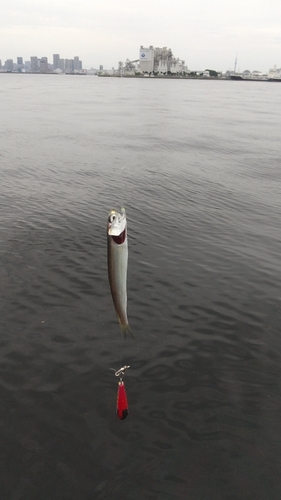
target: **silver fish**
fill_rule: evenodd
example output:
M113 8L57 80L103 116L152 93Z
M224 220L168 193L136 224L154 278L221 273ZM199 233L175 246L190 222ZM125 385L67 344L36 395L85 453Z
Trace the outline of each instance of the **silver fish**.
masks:
M130 331L127 315L127 277L128 255L127 225L125 209L121 207L121 213L114 209L111 210L108 217L107 227L108 249L108 274L110 287L113 301L120 326L125 337Z

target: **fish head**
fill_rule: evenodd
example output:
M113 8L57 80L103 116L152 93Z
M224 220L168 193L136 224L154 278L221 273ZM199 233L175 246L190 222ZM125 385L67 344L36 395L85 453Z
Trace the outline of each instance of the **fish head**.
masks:
M121 212L116 211L118 210L112 209L110 212L108 217L107 230L109 236L118 237L119 237L124 233L126 233L126 216L125 209L121 207Z

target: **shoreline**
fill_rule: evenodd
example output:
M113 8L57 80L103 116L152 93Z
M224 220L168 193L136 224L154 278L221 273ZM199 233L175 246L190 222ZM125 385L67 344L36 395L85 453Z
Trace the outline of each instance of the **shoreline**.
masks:
M51 75L68 76L96 76L100 78L117 78L140 79L175 80L183 80L218 81L227 81L250 82L262 82L279 83L281 82L281 78L260 78L262 79L254 78L244 78L239 76L225 77L216 77L212 76L208 77L200 76L175 76L169 75L161 76L155 75L151 76L145 75L120 75L98 74L76 73L61 73L63 74L55 73L40 73L18 72L9 72L5 71L0 73L0 75L4 74L15 75L43 75L47 76Z
M185 76L161 76L153 75L155 76L133 75L111 75L101 74L97 77L106 78L131 78L152 79L156 79L165 80L169 79L173 80L177 79L182 80L187 80L222 81L257 82L275 82L273 83L281 82L281 79L267 78L269 79L248 79L240 77L236 78L217 77Z

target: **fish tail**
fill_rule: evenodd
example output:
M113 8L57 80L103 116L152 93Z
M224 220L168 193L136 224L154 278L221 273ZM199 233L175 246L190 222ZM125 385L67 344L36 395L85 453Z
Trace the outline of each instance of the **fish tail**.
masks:
M133 338L134 337L132 333L130 328L129 323L125 323L127 324L120 324L123 335L125 339L126 339L128 335Z

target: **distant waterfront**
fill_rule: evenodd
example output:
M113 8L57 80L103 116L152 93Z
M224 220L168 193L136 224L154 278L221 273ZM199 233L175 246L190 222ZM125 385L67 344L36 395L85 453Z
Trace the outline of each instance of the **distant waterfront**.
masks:
M229 81L260 82L281 83L281 78L249 78L235 77L235 75L214 77L210 76L209 77L203 76L193 76L171 75L133 75L105 74L81 73L67 73L61 74L52 72L43 74L39 73L30 73L24 72L20 73L16 72L2 72L0 74L27 75L31 75L46 76L50 75L71 76L96 76L100 78L108 78L131 79L144 79L167 80L183 80L218 81Z
M230 74L230 76L211 77L201 76L181 76L165 75L167 76L161 75L162 76L156 75L118 75L98 74L97 77L116 78L127 78L132 79L136 78L145 79L156 79L165 80L169 79L173 80L177 79L184 80L193 80L216 81L229 81L264 82L281 82L281 79L275 78L277 79L271 78L257 78L253 79L247 78L233 78Z

